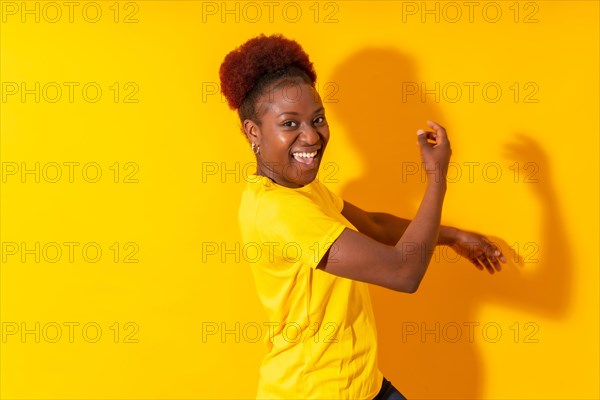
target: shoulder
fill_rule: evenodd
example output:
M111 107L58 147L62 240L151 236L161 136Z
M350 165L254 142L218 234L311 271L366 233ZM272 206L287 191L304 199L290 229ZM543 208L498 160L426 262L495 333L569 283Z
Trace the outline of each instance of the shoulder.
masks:
M300 213L305 212L313 208L315 204L310 198L298 192L282 190L266 190L261 193L257 200L257 216L264 218L276 218L279 220L284 220L289 216L297 215Z

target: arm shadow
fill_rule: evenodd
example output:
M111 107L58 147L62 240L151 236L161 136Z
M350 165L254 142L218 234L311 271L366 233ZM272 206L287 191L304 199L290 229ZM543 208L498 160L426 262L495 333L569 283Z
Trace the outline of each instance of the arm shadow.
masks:
M521 244L521 252L514 253L507 242L495 237L489 237L500 244L505 255L513 261L503 265L503 271L492 276L477 270L466 261L442 262L431 265L421 288L415 295L405 295L372 285L371 293L378 331L379 353L379 366L386 377L409 398L482 398L486 379L486 366L478 345L465 339L469 322L476 321L480 306L490 302L555 318L565 317L569 303L571 282L570 248L558 201L551 184L548 160L541 146L529 136L520 134L516 143L506 145L507 157L520 163L535 162L539 169L536 175L538 182L529 184L537 197L541 213L541 243ZM410 56L392 48L369 47L357 51L337 66L329 78L339 86L339 102L327 105L328 110L344 127L350 144L364 163L362 176L345 184L341 192L343 198L369 211L387 212L406 218L412 218L421 199L423 182L402 179L403 167L410 163L420 163L419 153L415 145L415 133L428 119L444 123L443 115L437 103L422 102L420 96L402 96L403 83L419 83L416 63ZM444 328L463 328L463 339L454 342L444 339ZM335 127L331 126L332 137L335 141Z

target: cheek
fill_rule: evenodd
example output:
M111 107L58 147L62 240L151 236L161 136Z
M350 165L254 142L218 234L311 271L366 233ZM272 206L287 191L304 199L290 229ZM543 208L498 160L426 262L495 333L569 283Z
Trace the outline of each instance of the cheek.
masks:
M273 146L273 150L277 152L278 153L278 157L283 158L287 157L290 149L291 144L289 141L289 139L282 135L278 137L276 141L274 141Z
M288 159L290 155L289 152L292 144L289 139L286 135L280 134L275 133L268 136L265 145L265 154L269 154L270 158L277 159Z

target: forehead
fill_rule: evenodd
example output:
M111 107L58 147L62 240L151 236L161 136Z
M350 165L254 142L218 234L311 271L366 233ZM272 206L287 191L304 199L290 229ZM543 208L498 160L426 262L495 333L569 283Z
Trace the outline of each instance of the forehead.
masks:
M289 83L278 85L271 87L263 97L263 105L266 113L279 114L286 111L292 111L300 113L311 113L322 106L322 102L318 93L313 87L305 83L289 82Z

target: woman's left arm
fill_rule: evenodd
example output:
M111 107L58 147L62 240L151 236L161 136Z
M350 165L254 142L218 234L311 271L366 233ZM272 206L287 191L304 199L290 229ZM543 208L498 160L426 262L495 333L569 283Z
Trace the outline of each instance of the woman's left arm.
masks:
M501 270L500 262L507 262L499 248L483 235L448 226L441 225L438 238L437 245L446 245L451 247L461 256L466 258L480 270L486 269L490 273ZM393 246L399 241L411 221L388 213L367 212L352 204L344 201L344 207L341 214L362 233L381 243Z
M341 214L362 233L381 243L393 246L400 240L411 220L398 217L388 213L370 212L365 211L350 203L344 201L344 207ZM456 240L457 229L455 228L441 225L437 244L451 246Z

